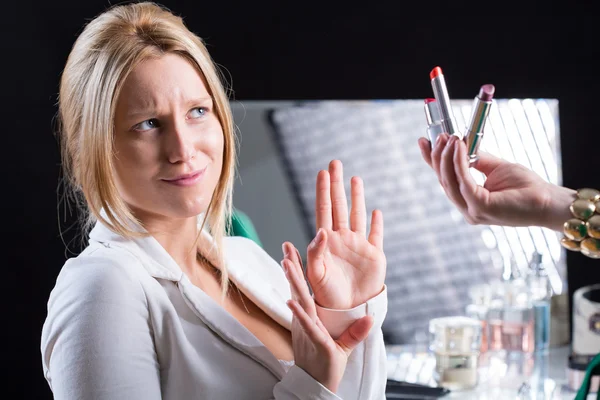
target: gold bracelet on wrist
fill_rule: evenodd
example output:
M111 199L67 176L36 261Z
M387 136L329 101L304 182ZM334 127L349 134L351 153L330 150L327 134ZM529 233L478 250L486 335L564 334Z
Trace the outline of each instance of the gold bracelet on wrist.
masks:
M561 245L567 249L573 251L579 251L586 256L592 258L600 258L600 191L594 189L582 188L577 191L577 197L570 206L570 210L574 218L570 219L564 223L563 230L564 236L561 240Z

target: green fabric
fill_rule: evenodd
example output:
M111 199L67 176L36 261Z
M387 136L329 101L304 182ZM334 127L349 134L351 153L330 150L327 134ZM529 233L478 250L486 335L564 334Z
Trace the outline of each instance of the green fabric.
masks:
M234 209L231 221L231 229L230 236L239 236L248 238L252 240L256 243L261 247L263 246L251 220L248 215L237 209Z
M593 375L600 375L600 352L591 360L586 370L586 374L581 386L578 391L576 396L574 400L586 400L588 396L590 390L591 380ZM597 400L600 400L600 389L596 395Z

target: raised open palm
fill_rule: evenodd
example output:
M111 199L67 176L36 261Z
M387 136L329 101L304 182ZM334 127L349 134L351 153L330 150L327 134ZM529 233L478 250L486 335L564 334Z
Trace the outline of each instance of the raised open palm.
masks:
M309 245L307 251L307 279L312 288L315 301L322 307L337 309L349 309L361 304L383 291L386 269L386 259L383 249L383 217L381 211L373 210L370 231L367 237L367 215L365 203L363 181L358 177L352 177L351 182L351 208L349 212L343 181L343 167L341 161L335 160L329 164L329 169L320 171L317 177L316 188L316 219L317 235Z

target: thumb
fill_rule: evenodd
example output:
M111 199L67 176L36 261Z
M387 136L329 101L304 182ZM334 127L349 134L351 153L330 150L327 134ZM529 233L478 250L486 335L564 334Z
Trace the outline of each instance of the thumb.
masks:
M323 277L325 271L324 264L324 257L327 240L327 235L324 229L320 228L315 237L308 246L307 253L307 277L309 277L311 285L320 281Z
M423 158L430 167L432 167L432 159L431 155L432 149L431 142L427 139L423 137L419 138L418 143Z
M478 153L479 159L474 163L473 167L487 176L494 170L502 164L509 162L505 160L497 157L485 152L481 151Z
M374 322L373 317L370 316L366 316L359 319L349 326L339 337L336 341L338 344L346 353L349 357L350 354L359 343L366 339Z

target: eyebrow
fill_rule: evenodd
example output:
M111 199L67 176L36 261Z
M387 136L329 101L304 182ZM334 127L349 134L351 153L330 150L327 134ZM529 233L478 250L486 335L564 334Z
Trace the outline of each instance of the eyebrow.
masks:
M146 108L135 109L134 108L126 113L127 117L130 118L142 115L154 114L155 106L150 106ZM210 101L211 105L213 102L213 97L207 96L208 97L202 97L194 98L187 100L184 104L187 108L197 104L201 104Z

